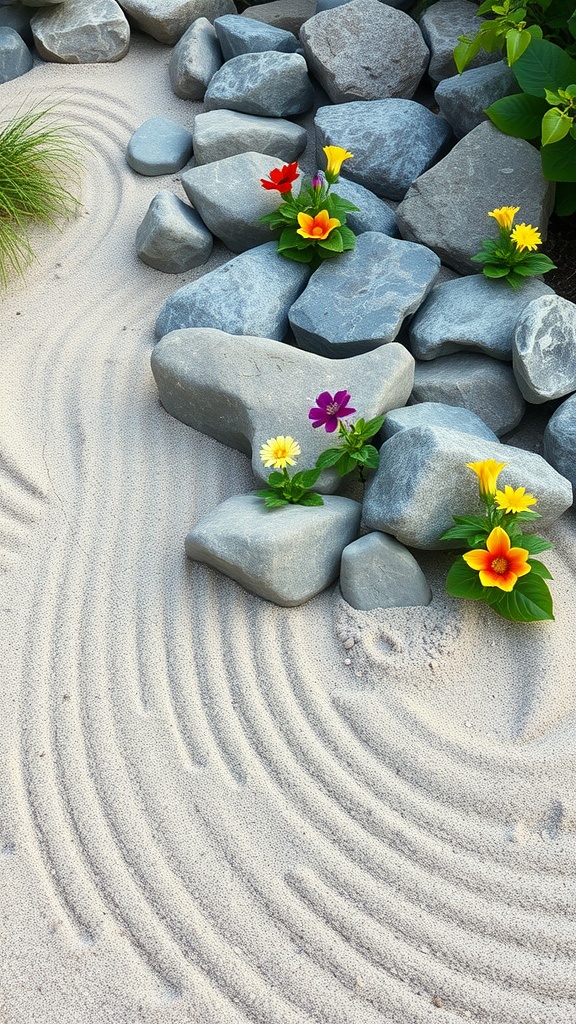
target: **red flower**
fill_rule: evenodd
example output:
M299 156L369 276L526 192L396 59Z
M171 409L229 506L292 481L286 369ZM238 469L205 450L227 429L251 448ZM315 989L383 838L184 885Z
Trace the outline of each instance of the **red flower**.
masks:
M263 187L268 190L276 190L282 193L290 192L292 187L292 183L296 180L299 174L297 161L284 166L280 169L274 168L270 171L268 176L271 180L260 179Z

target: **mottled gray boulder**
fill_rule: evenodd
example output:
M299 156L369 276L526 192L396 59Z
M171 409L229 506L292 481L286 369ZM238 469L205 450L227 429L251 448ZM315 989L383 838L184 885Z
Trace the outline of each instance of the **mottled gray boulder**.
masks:
M457 138L461 138L487 119L486 108L500 98L521 91L510 68L502 60L495 63L467 70L460 75L454 75L441 81L434 92L434 97L442 114L451 125Z
M382 233L393 237L399 234L394 210L367 188L341 176L332 191L336 194L352 203L358 207L358 212L347 214L347 224L356 235L371 231ZM322 160L322 165L326 162Z
M193 129L193 145L196 164L205 164L252 151L274 157L286 163L294 161L307 145L307 132L305 128L284 119L260 117L222 109L210 111L195 115Z
M264 189L260 181L273 168L281 168L282 162L264 154L248 152L191 168L181 176L181 183L188 197L210 231L224 243L231 251L239 253L262 244L279 235L279 231L272 232L269 224L259 222L259 218L277 209L279 202L279 192ZM284 263L290 262L284 258Z
M519 290L513 290L504 280L491 280L480 273L446 282L435 287L415 315L409 327L409 343L413 355L419 360L429 360L461 351L475 351L506 361L512 361L512 344L517 320L525 308L539 296L554 294L551 288L535 278L527 279Z
M136 247L139 258L148 265L165 273L180 273L204 264L212 253L213 241L212 236L196 212L169 191L164 190L154 197L136 235Z
M263 500L253 495L244 495L228 499L201 520L187 535L184 547L189 558L206 564L235 580L250 592L284 607L292 607L305 603L337 579L342 551L357 535L360 521L361 507L359 503L340 496L329 496L320 507L288 506L273 510L265 509Z
M519 221L539 226L545 240L549 215L554 201L554 184L543 179L540 153L529 142L503 134L489 122L483 122L466 136L437 164L414 181L396 213L401 233L406 238L427 245L439 254L443 261L462 273L478 273L478 266L470 258L477 253L484 238L496 236L496 227L487 216L489 211L507 205L520 206Z
M319 166L323 166L322 148L327 145L342 145L354 156L343 165L342 173L345 177L364 186L383 199L401 200L413 182L441 156L452 135L450 126L419 103L402 99L383 99L370 102L358 102L320 107L315 116L316 140Z
M526 401L536 404L566 396L576 391L576 305L566 299L556 295L550 290L549 294L538 297L525 306L518 319L513 344L513 368L519 387Z
M470 434L497 443L499 438L484 422L480 417L468 409L435 402L424 402L407 406L388 412L382 429L383 438L387 439L402 430L431 426L453 431Z
M542 517L538 524L545 528L559 518L572 502L572 489L568 480L555 471L542 457L532 452L435 427L417 427L396 434L381 447L379 467L367 484L363 509L363 519L368 528L390 533L403 543L411 547L430 549L459 546L457 542L440 542L439 537L453 525L452 514L467 514L479 508L477 477L465 464L492 458L506 464L499 477L499 486L524 487L538 499L537 509Z
M180 98L194 100L202 100L210 80L223 63L223 58L214 27L207 18L202 17L195 20L173 49L169 65L169 74L172 90Z
M278 27L291 32L297 36L304 22L314 15L316 10L315 0L272 0L272 2L267 2L250 7L242 13L242 17L253 19Z
M340 587L343 598L353 607L360 610L369 610L378 608L427 606L432 599L432 593L426 579L415 558L404 546L391 537L379 532L373 532L359 538L346 547L342 553L340 573Z
M259 456L261 445L281 432L296 439L303 451L297 462L300 469L312 468L321 452L330 446L330 434L313 427L308 415L318 395L327 389L332 394L346 386L354 399L353 407L367 420L407 401L413 381L413 360L405 348L395 343L364 355L341 361L330 360L266 338L231 335L218 330L193 329L170 332L156 346L150 359L162 404L171 415L197 430L252 457L252 468L257 479L264 481L268 475ZM315 488L323 493L339 489L341 481L334 469L323 472Z
M357 238L355 249L334 259L326 260L313 275L306 289L290 309L289 318L293 332L299 346L313 352L334 358L348 357L363 353L394 340L399 333L405 318L416 310L428 292L440 268L440 262L430 250L375 232L366 232Z
M225 15L216 19L214 24L225 62L242 54L270 51L289 52L296 52L299 44L297 38L292 33L265 23L243 18L239 15Z
M407 14L377 0L352 0L344 5L318 13L302 26L300 37L310 69L334 103L344 103L357 100L375 100L387 97L412 97L427 67L429 53L417 24Z
M143 175L152 176L170 173L180 169L189 161L193 150L192 135L185 128L168 118L158 116L149 119L139 126L130 138L127 150L127 162L134 170Z
M427 71L431 79L436 82L456 74L457 70L453 57L453 52L461 36L475 37L484 19L477 16L478 6L465 0L440 0L425 10L419 21L421 32L430 50L430 63ZM497 61L500 57L500 51L489 53L481 49L468 66L474 68Z
M477 414L499 437L513 429L521 420L525 411L525 403L519 390L511 366L487 356L469 353L441 357L431 362L416 362L414 388L410 399L411 403L428 402L437 402L466 408Z
M25 7L22 3L15 2L8 6L0 6L0 26L11 28L17 32L25 43L29 46L33 43L32 33L30 23L33 12L29 7Z
M122 0L121 5L137 27L162 43L175 44L196 19L203 17L212 22L218 17L227 14L234 14L236 10L233 0Z
M30 71L33 65L33 59L31 54L19 33L13 28L0 26L0 84L16 79Z
M574 494L576 491L576 395L573 395L560 405L548 422L544 435L544 457L554 468L571 482Z
M36 50L45 61L67 63L87 63L114 62L123 58L129 49L130 33L128 22L116 0L66 0L65 3L38 11L30 21Z
M225 63L212 79L205 94L205 109L210 110L224 108L258 116L273 117L291 117L305 112L313 106L314 92L307 71L306 61L300 54L292 53L265 52L243 54Z
M282 340L288 330L288 310L305 286L310 273L308 266L290 261L278 254L276 242L272 241L240 255L198 279L175 291L166 301L156 322L156 333L159 338L174 330L193 327L208 327L238 335L254 335Z

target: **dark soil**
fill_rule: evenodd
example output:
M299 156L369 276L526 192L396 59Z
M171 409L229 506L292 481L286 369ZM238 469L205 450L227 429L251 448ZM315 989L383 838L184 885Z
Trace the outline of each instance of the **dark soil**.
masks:
M553 215L549 220L547 240L541 250L552 259L558 269L550 272L544 278L545 282L553 288L557 294L571 301L576 303L576 214L569 217L560 217Z

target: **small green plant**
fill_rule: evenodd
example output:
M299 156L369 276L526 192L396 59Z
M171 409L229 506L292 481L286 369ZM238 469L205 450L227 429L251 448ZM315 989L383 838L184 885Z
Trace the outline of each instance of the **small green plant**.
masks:
M527 277L543 274L557 268L545 254L535 252L543 240L537 227L523 223L514 225L514 218L521 208L508 206L489 211L488 216L495 219L499 227L498 237L482 240L480 252L472 257L473 261L483 264L483 275L493 279L504 279L513 289L517 289Z
M454 59L458 70L461 74L481 49L489 52L504 51L508 65L513 65L531 45L532 41L544 39L557 44L567 53L576 55L576 11L573 0L502 0L502 4L489 0L485 0L478 8L477 16L488 15L488 19L483 21L474 38L461 37L454 51Z
M366 422L362 417L354 423L345 424L343 420L357 411L348 405L352 396L345 390L336 392L333 396L328 392L323 392L317 397L315 405L308 414L315 428L324 427L327 433L338 433L338 447L326 449L317 459L316 467L319 471L334 467L342 478L357 468L360 481L365 482L365 469L377 469L379 462L379 454L377 448L367 442L381 429L385 416L379 416Z
M35 256L28 237L28 228L34 221L56 226L61 218L71 216L80 203L67 187L68 180L78 176L81 148L70 127L54 120L52 116L53 107L44 108L34 107L29 111L13 118L0 131L0 280L5 288L13 271L21 275Z
M276 508L291 504L298 504L306 506L323 506L323 498L311 489L317 481L321 471L315 468L307 471L300 471L290 477L287 467L295 465L297 457L302 453L297 441L289 435L280 435L270 439L261 447L260 456L266 468L272 467L275 471L270 474L267 480L267 487L254 492L263 499L266 508Z

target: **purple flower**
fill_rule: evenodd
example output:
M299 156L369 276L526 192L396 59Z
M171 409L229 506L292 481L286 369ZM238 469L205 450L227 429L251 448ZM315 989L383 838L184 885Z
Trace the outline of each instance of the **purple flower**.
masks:
M325 426L326 432L333 432L337 429L339 420L356 412L354 408L348 407L347 404L350 400L351 396L345 389L338 392L333 396L326 392L321 393L316 400L316 406L311 409L309 413L309 418L314 421L313 427Z
M313 176L311 184L314 189L321 189L323 182L322 174L319 170L316 175Z

